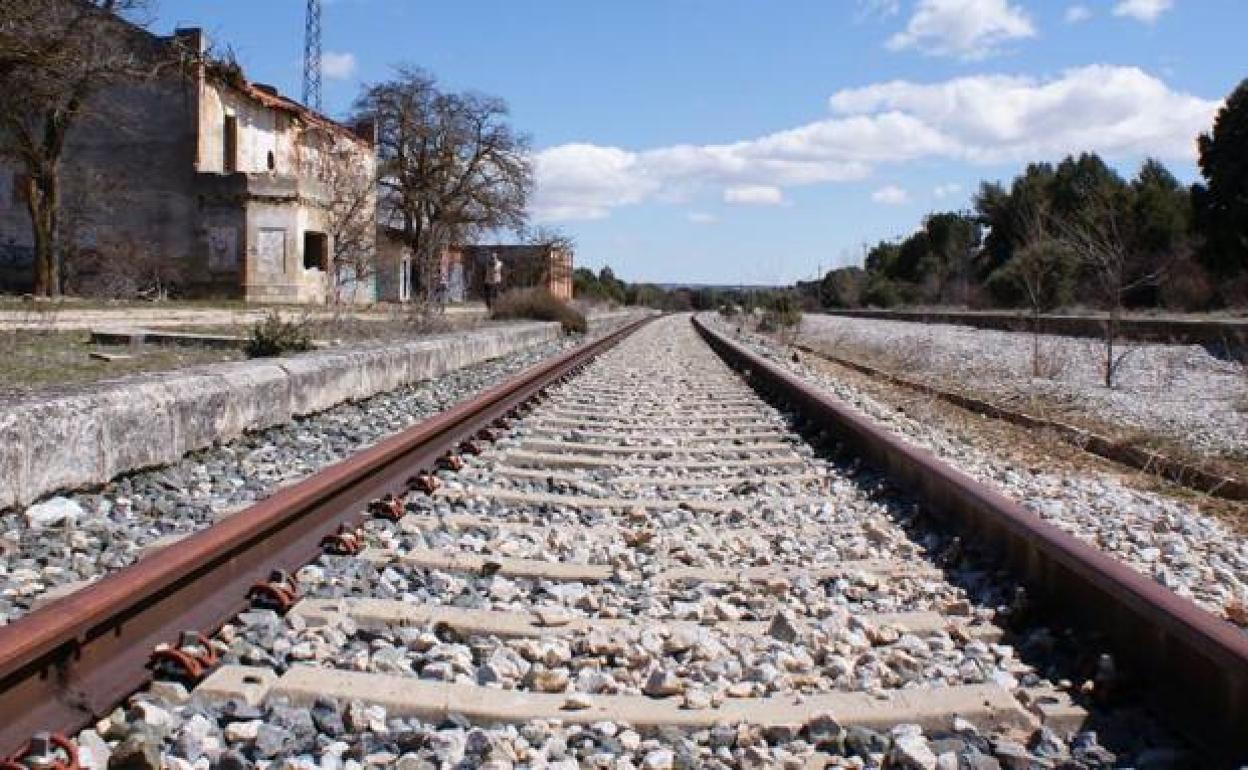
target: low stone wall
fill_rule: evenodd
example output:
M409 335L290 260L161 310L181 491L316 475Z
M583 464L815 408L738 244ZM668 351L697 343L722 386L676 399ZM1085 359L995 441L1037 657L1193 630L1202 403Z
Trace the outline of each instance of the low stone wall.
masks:
M125 473L174 462L186 453L329 408L344 401L361 399L466 366L557 339L561 333L558 323L527 323L423 338L411 342L304 354L291 357L207 365L89 386L65 395L37 397L7 405L0 412L0 509L28 504L53 492L97 486ZM623 324L632 314L614 313L590 318L591 334Z

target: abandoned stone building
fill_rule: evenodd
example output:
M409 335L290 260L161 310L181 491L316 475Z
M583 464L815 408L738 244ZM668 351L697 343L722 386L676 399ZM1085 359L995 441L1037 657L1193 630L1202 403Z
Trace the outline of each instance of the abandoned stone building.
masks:
M66 248L65 280L99 287L137 270L162 277L182 294L277 302L375 301L375 276L335 256L336 197L359 193L352 181L373 180L375 159L371 129L349 128L279 94L274 88L247 81L239 71L204 60L205 36L194 28L163 39L141 33L154 49L163 46L193 52L192 65L145 83L111 89L95 97L99 108L71 134L63 171L62 233ZM0 169L0 290L27 291L31 281L32 236L14 169ZM374 191L366 184L367 235L363 241L376 238Z
M541 286L559 299L572 300L573 257L571 253L558 247L541 245L485 244L481 245L458 245L445 250L441 254L437 278L445 288L447 302L479 300L483 297L486 272L494 256L498 256L503 265L503 289ZM407 302L420 298L420 290L411 251L392 236L382 236L378 242L378 296L382 301Z

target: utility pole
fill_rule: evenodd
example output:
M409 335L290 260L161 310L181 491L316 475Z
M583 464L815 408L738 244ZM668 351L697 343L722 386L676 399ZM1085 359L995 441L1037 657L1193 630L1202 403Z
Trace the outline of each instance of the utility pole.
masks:
M322 0L307 0L303 73L303 100L304 104L318 111L322 110L322 58L321 25Z

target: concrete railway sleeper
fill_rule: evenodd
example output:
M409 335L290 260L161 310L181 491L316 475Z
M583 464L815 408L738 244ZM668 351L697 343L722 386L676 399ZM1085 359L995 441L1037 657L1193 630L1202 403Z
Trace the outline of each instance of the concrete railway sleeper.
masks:
M1244 749L1243 649L1213 618L1186 615L1175 604L1112 610L1113 616L1162 614L1157 637L1197 686L1210 686L1199 666L1213 664L1232 688L1190 694L1189 711L1205 729L1166 711L1142 712L1155 686L1109 629L1051 612L1050 589L1081 590L1076 578L1057 574L1053 587L1035 579L1048 555L1040 545L1033 569L1000 570L1002 556L948 525L959 505L903 472L918 499L840 449L858 447L872 464L893 468L855 432L832 423L823 404L803 400L724 340L671 316L563 356L108 579L0 630L0 749L25 766L202 770L486 767L490 768L861 767L925 768L1187 766L1227 765ZM776 408L745 383L784 395L796 408ZM154 684L143 664L158 642L163 665ZM41 730L76 731L73 742L29 737Z

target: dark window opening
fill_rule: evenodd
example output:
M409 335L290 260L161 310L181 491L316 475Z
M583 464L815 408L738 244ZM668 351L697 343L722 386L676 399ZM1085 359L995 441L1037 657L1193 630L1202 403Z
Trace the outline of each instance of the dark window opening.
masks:
M238 129L237 116L227 115L224 120L223 133L223 172L228 173L235 173L238 169Z
M269 171L274 171L276 165L274 152L270 151L267 154L267 164Z
M311 231L305 231L304 236L303 265L305 269L319 269L328 273L329 267L328 234Z

